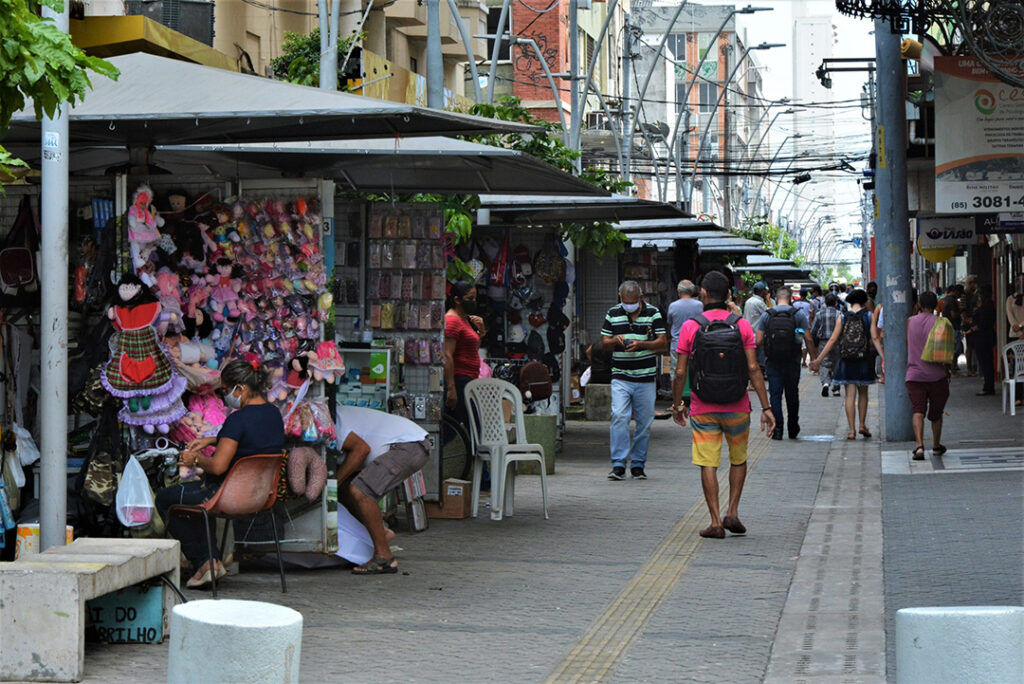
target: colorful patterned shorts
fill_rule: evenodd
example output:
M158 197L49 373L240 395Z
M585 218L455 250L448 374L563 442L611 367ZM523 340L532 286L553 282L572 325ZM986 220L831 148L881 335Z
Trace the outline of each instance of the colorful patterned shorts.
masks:
M748 436L750 427L750 414L745 412L732 412L728 413L710 413L690 416L690 423L692 430L692 461L695 465L717 467L721 464L721 448L723 434L729 448L729 458L732 465L743 465L747 459Z

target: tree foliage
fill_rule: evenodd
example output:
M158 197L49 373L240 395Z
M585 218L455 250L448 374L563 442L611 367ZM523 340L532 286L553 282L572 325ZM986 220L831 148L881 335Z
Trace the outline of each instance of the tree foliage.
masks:
M270 65L273 76L278 79L302 85L318 87L320 75L320 32L318 28L309 34L302 34L286 31L282 51L282 55L271 60ZM337 89L343 91L347 90L342 69L342 61L352 43L361 38L361 34L356 34L339 41L339 57L338 62Z
M520 104L520 99L513 97L503 97L495 104L477 104L470 108L469 114L507 121L523 123L537 127L538 132L525 134L515 133L474 136L467 139L480 143L523 152L568 173L575 173L575 163L581 153L566 146L561 139L562 126L538 118ZM560 231L562 238L571 240L577 248L600 257L606 254L613 256L623 251L628 239L609 222L595 221L583 223L561 224ZM613 193L623 192L633 185L599 168L586 168L579 175L580 179L594 186Z
M768 217L761 215L747 218L741 226L733 231L739 236L760 242L774 257L791 260L799 266L804 263L805 257L798 253L799 247L796 239L792 237L781 227L770 221Z
M101 59L89 56L73 45L68 34L59 30L52 19L39 16L40 7L45 6L57 12L63 11L63 0L0 0L0 137L7 132L12 116L31 101L37 118L53 115L61 103L67 102L73 105L85 96L91 85L87 72L92 71L115 80L120 74L113 65ZM11 166L25 166L13 157L0 146L0 173L6 173Z

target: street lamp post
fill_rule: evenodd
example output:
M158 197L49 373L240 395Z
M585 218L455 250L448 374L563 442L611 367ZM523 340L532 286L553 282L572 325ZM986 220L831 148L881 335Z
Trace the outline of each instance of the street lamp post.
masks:
M717 56L717 49L713 50L712 46L717 46L718 39L730 21L738 14L752 14L762 11L771 11L773 8L755 7L749 5L743 8L730 10L718 29L710 40L708 48L700 59L692 74L682 97L680 110L677 116L671 140L668 146L671 155L678 149L680 153L676 157L677 206L682 206L682 184L683 180L681 166L683 159L689 157L683 151L688 149L689 131L689 119L690 115L689 100L692 88L708 55L714 52ZM680 130L683 130L683 140L682 149L678 147Z
M687 204L692 206L692 194L699 162L712 124L716 119L716 115L729 86L742 64L753 50L766 50L778 47L784 47L786 44L776 43L762 43L758 45L745 48L729 75L723 83L713 110L709 115L700 140L696 154L687 191Z

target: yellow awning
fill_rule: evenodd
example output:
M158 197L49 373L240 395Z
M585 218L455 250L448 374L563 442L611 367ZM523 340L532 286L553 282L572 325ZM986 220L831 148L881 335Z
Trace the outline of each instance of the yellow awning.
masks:
M89 55L105 58L139 52L165 57L180 59L197 64L225 69L231 71L239 71L236 60L204 44L143 16L96 16L70 22L70 30L73 43Z

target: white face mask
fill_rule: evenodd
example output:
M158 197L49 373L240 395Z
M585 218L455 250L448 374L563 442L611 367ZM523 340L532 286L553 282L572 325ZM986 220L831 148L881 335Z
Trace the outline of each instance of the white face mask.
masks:
M225 395L224 400L225 405L233 409L239 409L241 406L241 396L235 396L234 391L240 387L239 385L235 385L229 393Z
M640 301L631 304L623 303L621 305L624 311L628 313L633 313L637 311L640 307Z

